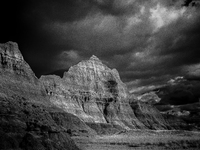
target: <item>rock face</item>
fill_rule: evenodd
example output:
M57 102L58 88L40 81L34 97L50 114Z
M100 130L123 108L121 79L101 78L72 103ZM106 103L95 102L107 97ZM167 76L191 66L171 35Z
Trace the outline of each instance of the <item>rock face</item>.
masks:
M46 99L46 93L43 86L42 85L36 77L35 75L28 64L27 64L18 48L18 47L17 43L12 42L8 42L4 44L0 44L0 82L1 82L0 86L1 92L8 94L6 95L11 95L16 94L28 98L32 100L43 101Z
M71 113L77 116L86 122L97 123L108 123L120 126L127 129L130 128L146 128L135 116L129 104L129 94L124 83L120 79L119 75L116 69L112 70L103 64L96 56L92 56L89 60L83 61L74 66L71 67L68 72L65 72L63 78L56 76L48 75L50 76L43 76L39 79L45 85L46 91L48 91L50 101L67 112Z
M67 113L60 109L56 107L50 102L44 87L42 83L38 80L28 64L26 63L21 54L16 43L12 42L9 42L5 44L0 44L0 149L4 150L63 150L69 149L70 150L78 150L78 149L74 142L71 140L70 135L84 135L95 134L95 132L90 128L82 121L77 117L71 114Z
M50 107L36 103L30 101L21 97L14 96L7 98L0 96L0 149L3 150L62 150L79 150L75 144L71 139L69 133L67 129L67 124L75 125L72 121L69 121L69 118L80 123L80 120L76 117L70 114L68 114L54 107ZM56 117L56 115L64 116L68 119L64 126ZM67 119L63 119L62 123L63 122Z

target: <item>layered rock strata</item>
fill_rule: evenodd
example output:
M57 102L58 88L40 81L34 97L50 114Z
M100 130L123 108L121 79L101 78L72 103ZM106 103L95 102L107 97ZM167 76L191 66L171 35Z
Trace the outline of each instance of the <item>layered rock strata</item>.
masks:
M63 78L53 75L43 76L39 79L44 85L50 97L50 101L67 112L71 113L77 116L86 122L95 123L109 123L114 125L118 125L122 127L127 129L132 128L146 128L135 116L129 104L129 94L127 89L124 83L120 79L119 75L116 69L111 69L104 65L96 56L92 56L89 60L82 61L76 65L71 67L68 72L64 72Z
M65 72L62 78L54 75L42 76L38 81L38 79L24 59L18 48L17 44L13 42L9 42L5 44L0 44L0 95L6 103L10 103L11 105L6 105L9 110L13 109L18 109L22 115L26 115L26 120L21 119L20 121L25 121L25 125L32 118L30 114L36 111L40 106L45 114L50 115L51 121L48 121L48 118L44 118L41 122L50 127L54 126L50 122L57 125L57 128L61 128L70 133L71 134L96 134L94 130L95 130L99 133L115 132L119 130L128 129L144 129L148 128L157 129L162 129L166 127L163 125L156 125L163 122L161 121L149 121L149 125L145 121L145 119L151 119L155 114L155 118L159 116L159 112L153 110L155 109L149 105L144 107L146 109L140 109L130 106L130 100L134 99L129 94L125 84L122 82L116 69L110 69L99 60L96 56L92 56L89 60L82 61L76 65L71 67L68 72ZM36 117L34 120L40 123L40 117ZM12 101L16 101L16 107L12 106ZM38 110L38 115L42 117L43 113ZM149 107L148 115L145 114L145 110ZM17 99L12 97L20 96L20 100L15 100ZM16 113L11 111L14 117L18 115ZM9 112L5 112L6 116ZM24 130L30 127L25 127ZM63 135L67 132L62 132ZM158 117L157 120L162 119Z
M43 101L45 101L46 97L46 93L43 86L39 81L33 72L28 64L24 59L20 51L19 51L17 43L13 42L8 42L4 44L0 44L0 88L2 93L6 93L6 95L12 95L14 94L22 96L28 98L32 100Z
M3 150L67 150L80 150L78 148L70 137L68 126L67 124L74 125L73 129L79 126L83 129L85 125L80 126L80 120L76 117L70 114L68 114L57 108L44 105L33 102L18 96L6 97L2 97L0 94L0 149ZM65 118L69 118L67 120L63 117L61 122L56 117L57 115L61 116L65 116ZM71 121L68 120L73 120L77 122L77 126ZM66 124L62 124L62 123L66 121Z

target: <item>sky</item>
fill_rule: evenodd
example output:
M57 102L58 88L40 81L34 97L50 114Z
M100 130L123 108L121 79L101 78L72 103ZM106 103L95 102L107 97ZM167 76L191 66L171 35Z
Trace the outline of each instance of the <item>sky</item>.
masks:
M178 76L195 77L200 77L200 13L199 4L195 4L190 0L56 0L22 0L18 1L6 1L3 7L6 8L0 10L1 17L0 30L0 43L4 43L8 41L13 41L19 43L19 48L25 59L39 78L43 74L47 74L59 70L66 70L71 66L76 64L82 60L88 59L93 55L95 55L111 68L115 68L119 71L122 81L127 84L130 92L135 92L147 89L153 89L160 86Z

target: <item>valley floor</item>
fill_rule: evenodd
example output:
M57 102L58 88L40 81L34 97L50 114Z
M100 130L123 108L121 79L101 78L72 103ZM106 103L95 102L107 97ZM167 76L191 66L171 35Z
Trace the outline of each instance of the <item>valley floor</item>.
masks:
M134 150L132 149L141 150L165 150L167 149L172 150L170 149L179 150L187 149L194 150L199 150L200 148L200 132L184 131L149 131L151 130L144 131L138 130L135 130L131 131L121 132L114 135L106 135L90 137L81 137L77 136L72 137L76 143L78 147L82 150Z

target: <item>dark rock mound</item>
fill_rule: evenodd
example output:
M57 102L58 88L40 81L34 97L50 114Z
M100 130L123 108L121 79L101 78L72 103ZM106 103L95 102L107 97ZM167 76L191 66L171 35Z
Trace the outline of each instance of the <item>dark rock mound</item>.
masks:
M11 149L14 150L67 150L74 150L78 149L75 144L71 139L69 134L67 126L63 126L55 120L55 113L58 117L61 112L63 117L65 114L65 118L70 118L66 122L72 126L73 122L68 121L71 120L79 119L74 116L70 114L65 113L60 110L59 109L31 102L26 99L16 96L14 96L11 98L0 97L0 149L5 150ZM65 121L65 119L62 120Z
M155 130L160 129L171 129L170 125L168 123L164 118L160 112L152 105L151 104L139 101L134 101L136 102L131 102L131 106L136 116L147 128Z

